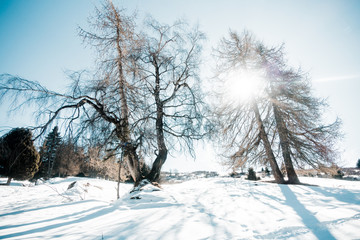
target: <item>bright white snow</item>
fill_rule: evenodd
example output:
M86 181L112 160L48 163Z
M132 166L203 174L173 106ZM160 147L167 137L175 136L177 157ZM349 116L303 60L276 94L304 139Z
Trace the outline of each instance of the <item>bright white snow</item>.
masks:
M128 184L121 184L121 199L116 201L116 183L103 180L73 177L65 179L56 178L39 185L14 181L11 186L0 186L0 239L160 239L360 239L360 182L330 179L302 178L300 181L320 186L290 185L280 185L264 182L253 182L241 179L221 178L195 179L182 183L163 185L163 190L147 185L143 191L130 194L132 186ZM74 187L68 190L69 183L77 181ZM7 179L0 179L4 183ZM129 199L138 197L142 199Z

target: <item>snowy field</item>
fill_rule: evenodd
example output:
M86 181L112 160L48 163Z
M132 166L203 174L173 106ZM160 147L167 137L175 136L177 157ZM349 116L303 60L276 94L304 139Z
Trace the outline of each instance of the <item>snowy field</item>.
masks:
M293 185L280 185L264 182L253 182L241 179L225 178L212 178L191 180L182 183L163 185L161 190L149 185L141 192L129 194L132 186L128 184L121 184L121 199L116 201L116 183L103 180L73 177L65 179L56 178L36 186L28 182L13 181L11 186L0 186L0 239L117 239L289 239L360 239L360 181L348 181L331 179L301 178L302 182L319 186ZM77 181L74 187L68 190L69 183ZM3 177L0 182L7 182Z

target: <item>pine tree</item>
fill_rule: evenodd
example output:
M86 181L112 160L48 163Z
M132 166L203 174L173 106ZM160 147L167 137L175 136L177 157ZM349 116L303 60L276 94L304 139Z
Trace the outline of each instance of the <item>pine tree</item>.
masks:
M358 159L357 163L356 167L357 165L357 168L360 168L360 159Z
M43 146L41 150L41 157L42 167L41 169L42 175L48 178L52 177L54 168L54 165L57 153L57 149L58 149L61 143L61 139L60 135L58 131L58 127L57 126L53 128L53 129L48 135L45 140Z

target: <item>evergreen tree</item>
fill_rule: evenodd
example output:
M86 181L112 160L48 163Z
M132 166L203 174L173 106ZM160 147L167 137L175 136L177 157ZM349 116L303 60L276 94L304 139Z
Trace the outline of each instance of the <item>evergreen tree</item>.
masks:
M32 135L30 129L20 128L13 129L1 139L0 144L1 145L0 152L0 174L4 175L8 177L7 185L9 185L12 178L20 180L24 180L31 179L37 171L40 163L40 159L39 154L36 150L33 144Z
M357 163L356 167L357 165L357 168L360 168L360 159L358 159Z
M54 166L58 149L61 143L61 138L58 129L57 125L48 135L45 140L43 146L41 150L41 163L42 161L41 174L39 174L48 178L52 177L54 173Z

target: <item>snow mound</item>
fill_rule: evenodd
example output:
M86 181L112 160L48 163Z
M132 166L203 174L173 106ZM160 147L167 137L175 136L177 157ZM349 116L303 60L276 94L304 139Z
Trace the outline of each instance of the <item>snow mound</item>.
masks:
M141 209L160 208L164 208L172 206L177 206L178 204L174 199L169 193L168 191L164 190L158 185L156 186L147 180L144 180L128 194L123 196L115 205L123 209Z

